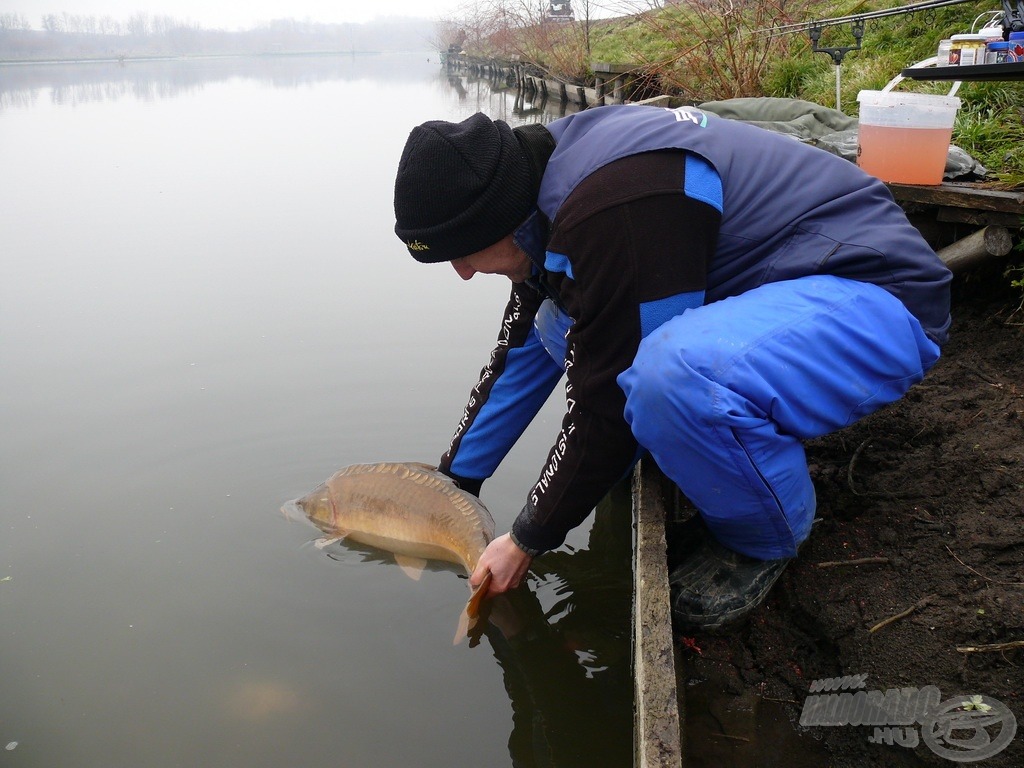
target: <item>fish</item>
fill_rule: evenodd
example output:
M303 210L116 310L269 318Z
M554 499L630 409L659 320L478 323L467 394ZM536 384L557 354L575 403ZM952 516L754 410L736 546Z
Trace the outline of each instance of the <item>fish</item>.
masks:
M326 543L342 540L358 542L393 554L397 563L411 578L418 579L430 559L462 566L468 575L474 572L481 555L494 536L494 518L480 500L458 488L453 480L431 465L412 462L382 462L371 464L356 464L342 468L306 496L286 504L282 510L287 516L290 507L297 507L312 523L329 537ZM469 634L480 618L482 602L487 593L491 575L488 571L479 587L473 588L459 621L454 640L456 645Z

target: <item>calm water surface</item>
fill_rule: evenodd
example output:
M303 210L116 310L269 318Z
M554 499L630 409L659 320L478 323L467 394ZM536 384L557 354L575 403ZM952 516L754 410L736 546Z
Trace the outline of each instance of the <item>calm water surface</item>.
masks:
M467 586L452 571L434 569L413 583L389 559L367 549L312 547L317 531L279 515L279 507L351 462L436 459L442 453L498 330L508 283L483 275L464 285L448 267L415 265L393 234L392 179L408 131L427 118L461 119L480 109L514 123L557 116L550 110L519 115L510 95L443 72L432 54L403 56L257 59L0 67L0 650L0 765L5 766L623 766L630 762L632 701L629 660L630 523L623 498L602 507L593 526L576 532L564 549L538 560L528 587L496 609L496 620L476 648L450 645ZM558 394L483 492L500 530L508 530L559 426Z

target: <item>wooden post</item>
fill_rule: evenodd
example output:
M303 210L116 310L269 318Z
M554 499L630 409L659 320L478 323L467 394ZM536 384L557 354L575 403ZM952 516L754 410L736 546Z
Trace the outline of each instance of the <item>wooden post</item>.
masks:
M1008 254L1012 248L1012 239L1006 227L991 225L983 228L939 251L938 255L954 274L958 274L990 258L1004 256Z
M599 89L599 96L604 97L603 103L624 103L627 97L628 85L639 65L626 63L592 62L591 69L594 73ZM606 86L611 83L610 89Z
M614 80L613 95L613 101L616 103L624 103L627 97L626 86L626 75L621 74Z

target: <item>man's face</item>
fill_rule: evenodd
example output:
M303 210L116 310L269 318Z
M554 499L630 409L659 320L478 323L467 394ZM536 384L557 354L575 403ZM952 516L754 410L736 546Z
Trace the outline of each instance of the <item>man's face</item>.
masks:
M510 234L495 244L475 253L451 261L452 266L463 280L470 280L475 273L504 275L514 283L525 282L532 274L531 264L527 256L514 244L512 235Z

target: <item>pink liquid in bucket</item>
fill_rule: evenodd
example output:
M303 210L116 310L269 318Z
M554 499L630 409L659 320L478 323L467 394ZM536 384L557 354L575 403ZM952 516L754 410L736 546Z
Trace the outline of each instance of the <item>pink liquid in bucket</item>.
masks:
M858 165L868 173L884 181L920 185L933 185L941 183L952 130L939 128L898 128L882 126L860 125Z
M857 99L861 103L858 145L858 165L867 172L886 182L923 185L941 184L956 114L961 101L956 97L879 91L861 91Z

